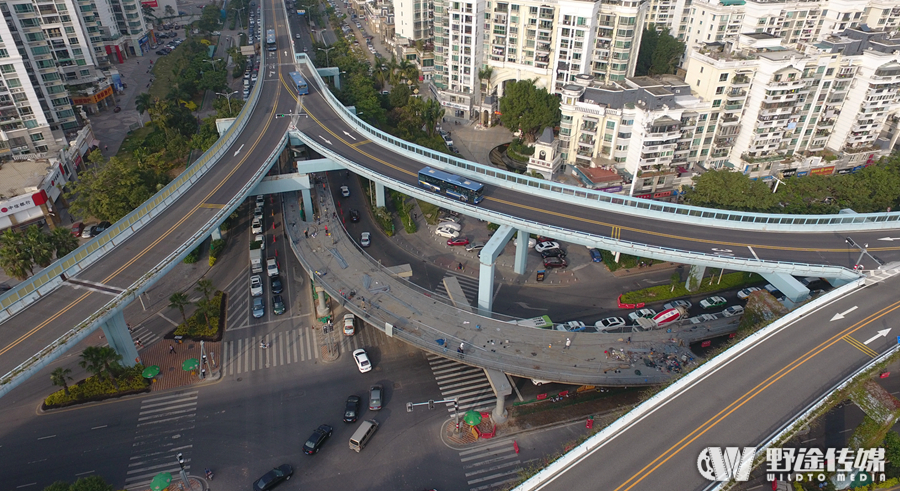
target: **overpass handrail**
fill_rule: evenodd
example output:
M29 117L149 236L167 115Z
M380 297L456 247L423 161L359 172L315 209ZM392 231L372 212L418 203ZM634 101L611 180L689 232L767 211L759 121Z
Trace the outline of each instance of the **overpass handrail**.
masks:
M212 229L219 226L239 206L246 196L265 176L268 170L268 165L261 165L239 192L234 194L227 204L219 209L217 213L203 226L198 228L192 236L166 257L145 273L131 285L86 319L78 324L58 338L38 353L16 367L0 379L0 396L16 386L10 383L16 375L27 371L47 357L69 349L68 343L82 339L92 331L95 325L108 319L123 301L136 298L156 282L169 266L182 260L192 250L209 235ZM280 142L264 162L273 162L287 142L288 136L286 131Z
M844 226L838 230L871 230L900 228L900 212L891 212L818 215L772 214L724 210L669 203L608 193L549 181L494 168L432 150L406 141L388 134L362 121L333 95L308 58L304 55L303 60L311 67L311 71L325 97L345 122L373 140L380 140L400 150L409 157L430 165L493 184L562 201L578 200L579 204L600 209L647 217L650 212L658 219L725 228L790 232L837 231L833 228L825 229L821 227ZM355 163L352 168L356 170L360 167Z
M210 169L218 162L220 158L244 129L259 101L262 84L256 84L247 102L233 123L222 137L196 161L185 169L179 176L127 215L119 220L104 232L26 280L20 283L0 297L0 323L11 317L44 295L58 288L61 284L60 276L63 272L72 277L98 260L118 244L125 240L164 210L187 191ZM263 68L265 63L265 57L261 57Z
M601 244L614 250L630 249L633 253L639 255L643 252L664 252L674 256L684 258L684 262L696 261L698 257L727 269L741 269L750 266L769 272L790 273L802 268L804 272L796 274L821 276L854 280L860 277L860 272L843 267L784 261L777 261L748 258L685 250L661 246L653 246L641 243L595 235L584 232L574 232L564 228L528 220L472 205L464 204L406 183L376 173L366 168L360 168L355 171L368 179L376 179L392 189L396 189L408 195L433 202L437 201L471 209L470 214L485 217L493 223L504 224L529 232L550 236L569 242L585 245ZM305 144L316 152L349 167L353 162L335 153L329 148L303 133L298 131Z

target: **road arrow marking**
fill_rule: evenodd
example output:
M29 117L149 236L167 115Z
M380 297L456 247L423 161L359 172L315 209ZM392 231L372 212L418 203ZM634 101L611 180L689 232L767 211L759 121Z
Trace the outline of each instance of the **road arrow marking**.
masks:
M320 138L324 141L329 145L332 145L332 142L331 142L323 137L324 136L319 135L319 139Z
M545 311L548 309L544 308L538 308L529 306L527 303L523 302L515 302L516 304L525 309L536 310L541 311Z
M844 318L846 314L848 314L858 308L859 307L855 306L841 313L835 314L835 316L830 320L833 321L838 320Z
M896 238L890 237L886 237L884 238L880 238L877 240L888 241L900 240L900 237Z
M890 330L890 328L882 330L876 332L879 333L863 343L866 344L866 345L875 340L881 337L885 337L888 333Z
M234 156L236 156L242 149L244 145L243 143L238 149L239 150L235 151Z
M351 138L355 141L356 141L356 138L352 136L349 132L345 131L343 131L344 134Z

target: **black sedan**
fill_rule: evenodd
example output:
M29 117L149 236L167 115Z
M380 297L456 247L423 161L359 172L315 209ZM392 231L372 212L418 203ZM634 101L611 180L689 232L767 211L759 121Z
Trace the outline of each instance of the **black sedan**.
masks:
M273 293L277 294L282 293L283 289L283 284L279 276L274 276L270 278L271 284L271 289Z
M333 429L331 426L322 424L316 429L303 446L303 452L308 455L312 455L317 453L327 438L331 436Z
M267 491L273 488L282 482L291 479L293 472L293 468L288 464L284 464L271 470L254 482L253 487L254 491Z
M99 224L91 227L91 237L99 236L103 232L112 225L109 221L104 221Z
M351 209L349 213L351 222L359 222L360 218L360 216L359 211L355 209Z
M346 402L345 411L343 419L344 423L352 423L357 421L357 420L361 398L355 395L350 395Z
M551 249L547 249L540 252L541 256L544 258L555 257L560 258L564 258L568 255L565 250L558 248L553 248Z
M567 263L565 259L554 257L548 257L543 259L543 263L545 267L550 268L563 268L567 267Z

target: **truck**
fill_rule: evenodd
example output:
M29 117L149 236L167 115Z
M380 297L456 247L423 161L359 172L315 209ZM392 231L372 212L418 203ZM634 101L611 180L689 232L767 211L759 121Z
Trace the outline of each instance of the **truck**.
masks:
M651 318L639 318L635 320L637 325L633 327L633 332L648 331L661 328L666 324L671 323L680 319L687 319L687 310L681 306L663 311Z
M263 269L262 258L262 253L261 249L257 245L257 248L250 248L250 255L251 273L256 274L261 273ZM251 242L251 247L253 245Z

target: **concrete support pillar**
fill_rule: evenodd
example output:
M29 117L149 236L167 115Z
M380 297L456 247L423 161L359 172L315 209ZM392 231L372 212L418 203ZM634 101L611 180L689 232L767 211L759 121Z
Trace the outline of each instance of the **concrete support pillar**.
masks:
M385 192L385 188L383 184L376 182L375 185L375 189L376 207L386 207Z
M505 395L497 395L495 408L492 412L492 418L496 424L501 424L506 422L508 418L508 412L505 408Z
M219 227L215 227L212 231L210 235L212 240L221 240L222 236L221 231Z
M111 318L104 323L101 327L107 339L109 346L122 356L122 365L128 367L134 366L140 362L139 356L133 340L129 331L122 310L117 310Z
M525 274L528 255L528 248L529 234L523 230L518 230L516 239L516 251L514 261L514 271L518 274Z
M313 205L312 203L310 189L301 189L302 205L302 209L303 213L302 217L304 221L313 221Z
M705 266L696 265L692 265L687 277L686 281L685 286L688 291L696 291L701 285L706 268Z
M493 294L493 284L495 272L495 268L493 264L486 264L479 262L480 269L479 274L479 283L478 304L479 314L483 316L489 317L492 310Z
M317 294L316 317L319 318L329 317L331 314L331 312L327 305L325 301L325 297L326 293L323 287L316 286L315 289Z
M487 378L496 396L496 404L491 416L495 424L501 424L507 421L508 413L505 407L505 398L512 393L512 386L509 379L505 373L491 369L484 369Z

